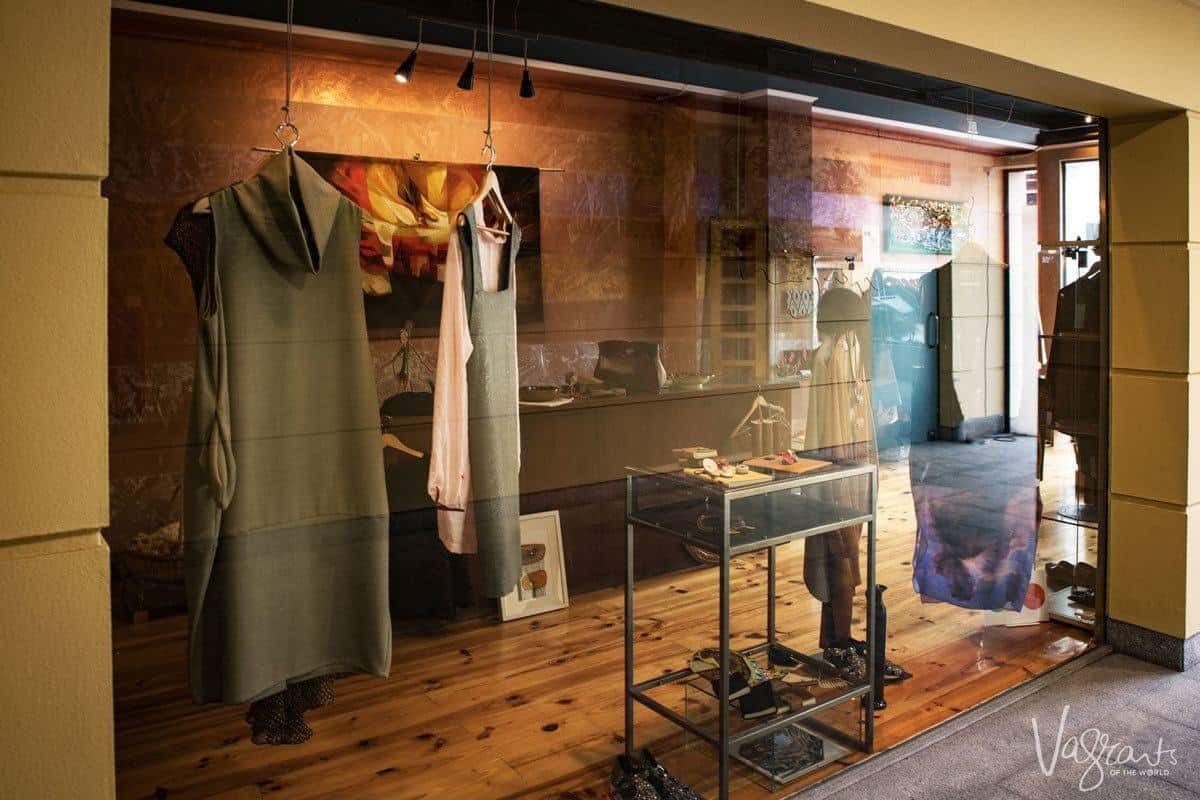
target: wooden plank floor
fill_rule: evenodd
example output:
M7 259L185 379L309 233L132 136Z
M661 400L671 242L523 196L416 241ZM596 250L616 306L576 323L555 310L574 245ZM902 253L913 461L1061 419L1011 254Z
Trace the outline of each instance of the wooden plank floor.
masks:
M479 620L396 634L392 675L386 680L356 676L339 682L336 703L308 716L316 735L304 746L275 748L251 745L241 708L192 706L186 689L185 624L179 617L116 628L115 678L118 796L122 798L219 798L223 800L341 798L552 798L566 800L603 797L611 758L622 748L623 708L622 596L617 588L573 598L571 609L508 624ZM1051 622L1023 628L982 627L980 614L943 604L924 604L910 587L914 524L907 468L902 462L881 468L880 581L889 585L889 657L913 671L914 679L888 690L889 709L876 715L878 745L889 747L1089 648L1088 633ZM713 644L717 610L716 572L700 569L640 583L635 617L639 679L681 667L694 649ZM704 744L686 744L674 727L649 712L638 711L637 744L651 746L663 762L708 798L716 794L712 753ZM778 624L785 641L815 649L818 606L802 584L802 544L780 552ZM732 618L736 646L747 647L763 640L766 563L762 557L739 560L734 571ZM1094 535L1079 537L1074 527L1045 522L1039 535L1039 562L1076 558L1077 547L1095 547ZM1061 487L1071 485L1070 447L1065 442L1048 453L1047 508L1053 508ZM735 766L734 796L751 800L777 797Z

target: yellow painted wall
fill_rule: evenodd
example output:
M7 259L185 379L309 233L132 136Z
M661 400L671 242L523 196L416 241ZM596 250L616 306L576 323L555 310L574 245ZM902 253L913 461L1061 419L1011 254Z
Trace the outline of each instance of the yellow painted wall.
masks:
M1200 6L1180 0L1060 0L1009 0L1001 4L984 0L965 0L955 3L917 2L894 3L875 0L813 0L812 4L870 18L1006 57L1024 61L1064 75L1073 76L1180 107L1200 108L1200 84L1195 79L1200 70ZM1099 113L1100 109L1082 108Z
M1051 3L1025 0L997 3L986 0L887 2L883 0L758 0L752 3L732 3L721 0L607 0L613 4L684 19L947 78L1049 103L1113 117L1200 106L1200 84L1192 78L1200 72L1200 9L1181 0L1098 0L1063 0Z
M109 553L98 531L108 520L106 371L106 205L99 192L99 180L107 173L109 4L106 0L0 0L0 283L4 307L0 321L0 543L0 797L14 800L60 798L105 800L114 796L113 730Z
M1110 528L1109 613L1114 618L1182 638L1200 633L1200 346L1200 178L1200 114L1181 112L1167 118L1114 123L1111 128L1112 204L1111 292L1112 296Z

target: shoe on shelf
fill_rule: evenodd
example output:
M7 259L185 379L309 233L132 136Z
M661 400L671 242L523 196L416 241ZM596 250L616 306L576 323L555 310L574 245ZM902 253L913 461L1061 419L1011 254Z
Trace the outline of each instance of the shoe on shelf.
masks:
M1052 592L1057 592L1072 585L1076 579L1076 566L1068 561L1062 560L1058 562L1046 564L1045 571L1047 589Z
M1074 568L1074 587L1090 589L1094 590L1096 586L1096 567L1086 562L1079 562Z
M641 753L641 762L645 770L645 774L647 779L658 793L659 797L663 800L703 800L696 792L678 780L657 762L649 750L643 749Z
M1068 595L1068 599L1074 604L1091 608L1095 607L1095 590L1092 588L1078 587Z
M757 664L740 653L730 652L729 700L740 699L750 692L752 686L766 679L766 675ZM720 696L720 652L715 648L705 648L695 653L689 663L690 669L696 674L710 681L714 696Z
M742 655L741 657L749 673L749 683L752 687L762 683L769 683L772 679L772 674L762 668L758 662Z
M777 692L777 696L781 697L785 699L785 704L791 708L805 708L815 706L817 701L815 696L805 688L794 685L785 685Z
M788 712L792 709L787 703L779 700L774 691L772 684L768 681L756 685L751 688L748 694L739 700L739 705L743 718L749 720L762 718Z
M768 651L768 656L769 664L773 666L788 668L799 666L804 662L785 648L774 644L769 646Z
M647 777L645 766L623 754L616 758L609 782L610 796L615 800L663 800Z
M731 674L729 680L729 700L735 700L745 697L752 689L751 685L740 674ZM710 681L713 697L719 697L721 689L719 677L711 677Z

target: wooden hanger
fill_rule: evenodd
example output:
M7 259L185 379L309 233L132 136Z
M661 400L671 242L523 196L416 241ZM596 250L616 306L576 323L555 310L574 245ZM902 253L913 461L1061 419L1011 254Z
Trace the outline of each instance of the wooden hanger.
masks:
M759 419L755 421L762 425L764 411L770 412L774 421L783 418L786 413L784 408L771 403L760 393L755 398L749 410L734 428L728 438L735 438L746 424L750 423L752 418L757 414Z
M381 434L382 443L384 447L396 450L418 459L423 459L425 454L406 445L394 434L386 432Z
M510 234L511 227L514 222L514 217L504 201L496 175L489 165L485 172L485 176L479 190L468 205L479 205L481 209L484 203L490 204L494 212L498 214L502 225L508 228L502 228L492 227L482 223L482 214L477 229L485 231L501 237L507 238ZM460 217L460 225L463 224Z

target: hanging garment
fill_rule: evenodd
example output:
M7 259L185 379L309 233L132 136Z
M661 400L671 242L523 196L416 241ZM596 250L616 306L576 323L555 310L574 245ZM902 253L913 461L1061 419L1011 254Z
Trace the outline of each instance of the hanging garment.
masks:
M856 290L835 286L824 293L817 308L819 346L813 355L811 384L805 438L806 457L861 463L874 463L876 459L870 376L869 372L871 332L869 305ZM850 639L854 590L862 583L859 549L862 525L855 525L805 539L804 580L813 596L822 601L820 646L845 646ZM871 498L860 480L845 484L839 481L822 488L831 503L866 508Z
M179 210L164 241L179 257L186 269L192 288L198 315L202 319L210 317L214 311L213 288L209 279L210 270L209 265L213 235L213 221L211 213L195 213L190 202Z
M478 553L482 574L480 590L487 597L502 597L513 590L520 575L519 473L520 447L516 329L515 266L521 231L514 225L507 241L479 228L484 218L480 202L463 209L448 249L439 340L431 457L428 491L439 507L439 537L451 553Z
M1036 444L1034 437L1018 437L1012 442L993 440L984 445L943 442L916 443L912 446L909 459L910 481L915 506L917 533L913 559L913 586L924 602L944 602L972 610L1021 610L1034 568L1041 503L1035 468Z
M206 249L191 239L203 232L187 222L168 239L187 260L208 249L200 268L190 267L198 297L199 330L194 393L184 471L185 566L189 614L189 670L195 702L242 703L273 695L300 681L333 673L358 672L386 676L390 668L391 638L387 589L387 506L373 375L366 335L358 262L360 211L287 149L252 178L210 196L212 233Z
M1045 379L1049 391L1043 393L1047 406L1042 411L1049 411L1052 427L1071 436L1075 446L1077 471L1077 490L1084 503L1094 506L1098 503L1099 469L1100 464L1098 431L1100 416L1099 400L1104 377L1101 371L1100 317L1101 313L1101 263L1097 262L1088 273L1060 289L1057 295L1054 325L1054 339L1051 344Z

